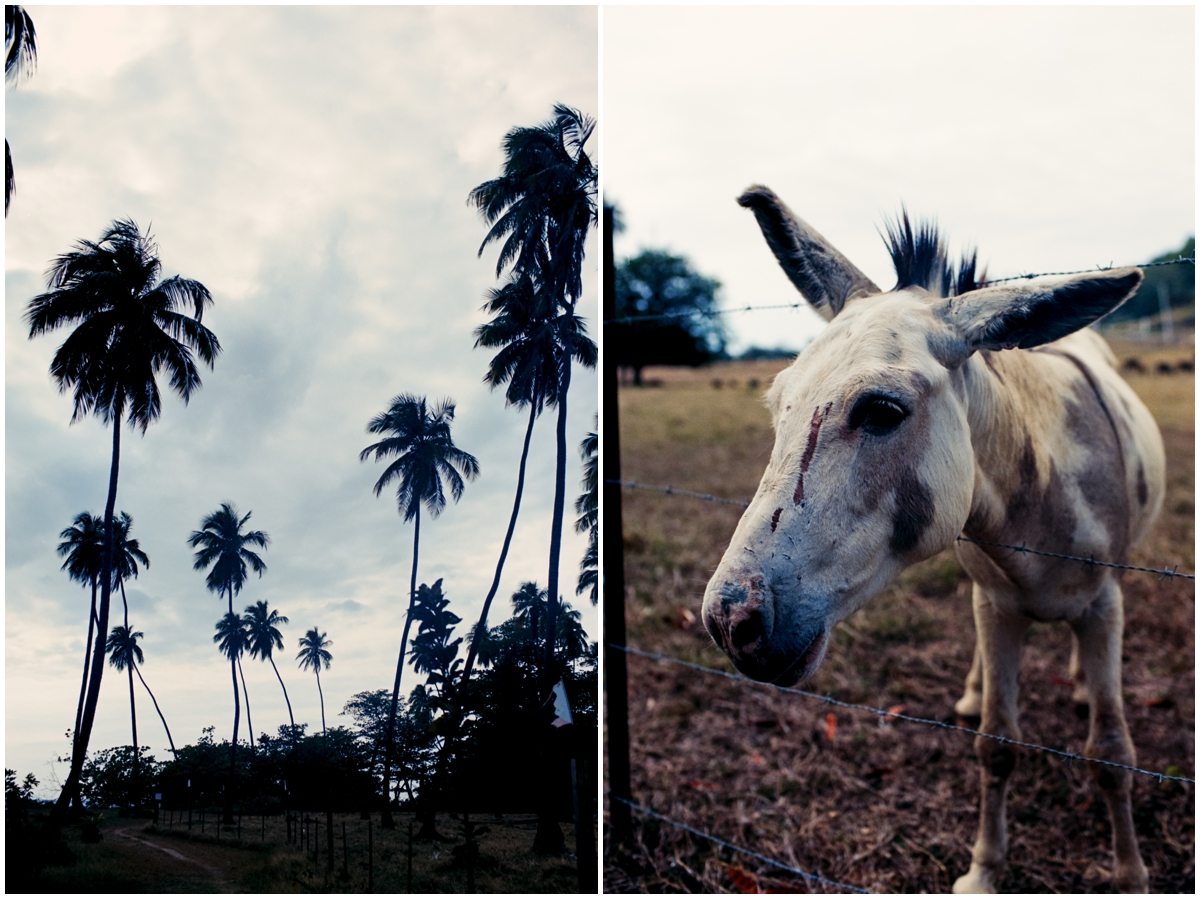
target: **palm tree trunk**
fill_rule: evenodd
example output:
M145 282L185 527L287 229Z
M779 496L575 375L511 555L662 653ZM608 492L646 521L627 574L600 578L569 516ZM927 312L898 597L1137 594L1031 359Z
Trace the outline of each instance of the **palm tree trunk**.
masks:
M469 650L461 678L461 683L465 687L469 680L477 652L477 642L485 631L490 605L498 589L503 568L514 532L522 497L527 459L533 427L538 413L538 403L530 403L530 414L521 455L516 492L512 513L492 583L486 598Z
M556 439L557 447L555 489L548 579L547 630L542 671L542 696L546 702L550 702L551 690L559 675L554 669L554 649L557 629L559 565L565 504L567 444L566 438L567 398L571 374L571 356L568 344L559 388ZM555 818L554 805L554 780L549 777L542 779L537 830L533 847L536 852L560 854L565 847L563 834ZM543 736L541 750L545 772L556 772L558 767L553 764L548 733Z
M109 486L105 510L105 541L100 586L101 590L99 616L97 622L97 635L93 645L92 670L89 679L83 717L73 743L71 768L55 806L53 819L58 822L73 796L78 803L79 782L97 707L105 660L105 643L111 600L111 574L113 566L113 521L119 469L121 413L117 411L113 417L113 444Z
M73 735L78 734L81 724L87 689L89 668L91 663L92 644L97 613L96 605L97 589L98 584L95 575L92 576L91 604L89 620L89 624L81 686Z
M268 654L267 658L270 661L279 681L284 694L289 713L289 720L293 728L295 727L295 723L289 698L284 684L272 657Z
M557 679L557 673L553 671L554 651L559 605L558 585L566 487L567 442L566 437L567 411L567 397L571 376L571 359L568 351L560 383L558 400L556 477L547 591L547 631L544 655L543 678L543 693L548 694Z
M402 640L395 678L385 746L385 762L383 782L384 807L381 817L381 826L392 829L395 825L390 809L390 776L398 701L408 637L415 603L419 544L420 518L420 505L416 508L412 569L410 583L410 600L402 636Z
M323 691L321 687L319 675L319 666L316 670L316 678L319 692L322 722L323 736L326 736L326 728L323 698Z
M248 734L252 753L252 765L255 748L255 741L252 723L251 711L246 684L244 677L244 671L239 658L237 663L238 673L241 680L247 715Z
M131 658L128 670L128 677L131 711L133 750L133 775L134 803L135 807L140 807L141 800L139 754L139 745L136 726L136 713L132 662Z
M139 680L147 691L162 722L167 735L173 756L178 757L169 728L161 711L154 695L146 683L139 670L135 666L133 670L137 673Z
M231 675L235 705L235 712L230 757L230 769L224 804L223 824L233 824L233 815L232 811L236 772L236 754L240 716L240 705L237 678L237 667L236 656L231 661Z

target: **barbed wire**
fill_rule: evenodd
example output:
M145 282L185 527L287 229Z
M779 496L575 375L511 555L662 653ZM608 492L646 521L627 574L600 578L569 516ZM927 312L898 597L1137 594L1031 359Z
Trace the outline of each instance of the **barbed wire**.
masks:
M892 719L979 736L1005 744L1047 752L1070 760L1087 762L1125 770L1155 778L1160 782L1168 780L1194 784L1194 779L1139 768L1131 765L1079 755L1068 751L1017 740L934 719L921 718L865 705L841 701L829 696L755 680L747 677L660 654L607 642L609 647L626 653L682 666L706 673L719 675L731 680L759 687L769 687L781 692L818 700L826 704L843 708L869 712L885 719Z
M695 309L654 314L621 316L604 320L603 325L635 324L641 322L658 321L697 316L702 317L712 317L734 313L808 308L812 308L808 302L804 300L786 304L752 305L703 310ZM1055 272L1029 273L979 282L980 287L1018 280L1028 280L1041 277L1060 276L1107 271L1124 266L1110 265L1080 270ZM1173 260L1142 263L1136 267L1143 268L1182 264L1194 264L1194 257L1185 257L1181 256Z
M791 866L732 843L646 808L622 797L617 796L610 790L605 790L610 799L619 802L640 813L652 817L736 852L741 853L780 869L807 879L860 894L872 894L868 890L836 882Z
M1195 574L1179 573L1177 569L1164 568L1160 569L1129 565L1098 560L1093 557L1082 557L1039 550L1020 545L1013 545L989 541L982 541L958 535L955 541L971 543L978 545L1000 547L1024 553L1075 561L1091 566L1100 566L1116 569L1136 571L1160 575L1160 580L1170 578L1196 579ZM667 495L688 497L747 508L751 503L675 488L670 486L650 485L616 479L606 479L606 483L617 484L630 488L656 491Z

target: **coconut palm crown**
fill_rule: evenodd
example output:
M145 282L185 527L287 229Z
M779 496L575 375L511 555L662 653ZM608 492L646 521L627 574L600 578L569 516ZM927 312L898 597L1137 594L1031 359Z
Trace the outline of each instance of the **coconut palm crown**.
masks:
M266 533L258 530L243 532L242 528L252 515L251 511L239 519L236 507L232 503L226 502L203 519L200 530L193 532L188 539L189 547L199 548L194 557L194 570L201 570L211 565L206 580L206 586L210 591L228 596L228 613L233 614L233 597L242 589L250 568L261 577L267 567L259 555L246 547L251 546L266 548L271 540Z

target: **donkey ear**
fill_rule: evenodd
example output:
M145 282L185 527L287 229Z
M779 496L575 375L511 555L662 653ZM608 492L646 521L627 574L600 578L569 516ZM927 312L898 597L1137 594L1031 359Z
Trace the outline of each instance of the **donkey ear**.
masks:
M1135 267L1124 267L1106 271L1004 286L984 288L938 302L935 311L966 343L966 356L978 349L994 350L1035 347L1059 339L1084 327L1114 309L1135 293L1143 278L1141 270Z
M855 297L881 293L880 289L815 230L798 217L766 186L754 185L746 190L737 201L741 206L753 210L767 243L790 280L822 317L828 321L838 314L849 300Z

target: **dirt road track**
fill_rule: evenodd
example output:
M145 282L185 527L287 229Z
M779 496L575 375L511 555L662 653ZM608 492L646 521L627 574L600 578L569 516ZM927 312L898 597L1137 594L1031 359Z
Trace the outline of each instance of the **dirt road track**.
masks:
M142 870L167 873L164 869L186 875L189 880L199 877L212 882L206 884L199 882L194 883L199 891L224 892L237 892L238 888L230 870L223 870L220 866L212 864L213 859L203 859L199 856L213 853L222 854L221 850L195 846L186 846L184 852L146 835L135 825L118 826L107 831L107 835L112 841L113 848L128 856L131 864L137 864ZM187 872L179 870L179 862L188 867ZM175 861L168 863L164 855Z

